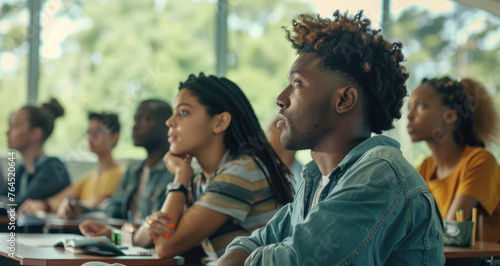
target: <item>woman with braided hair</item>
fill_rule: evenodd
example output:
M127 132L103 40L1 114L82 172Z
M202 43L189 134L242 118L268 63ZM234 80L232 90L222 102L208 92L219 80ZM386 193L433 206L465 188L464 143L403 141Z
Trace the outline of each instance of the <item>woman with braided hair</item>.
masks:
M292 203L285 206L264 227L253 232L251 236L235 238L227 247L225 255L218 260L217 265L444 265L442 220L435 202L424 181L417 172L402 156L398 142L386 136L371 136L393 127L393 120L401 117L401 108L407 92L405 84L408 74L402 63L404 59L400 43L390 43L381 36L379 30L371 29L369 20L363 17L362 12L352 16L338 12L333 13L333 19L322 18L318 15L302 15L293 22L293 30L286 33L299 55L288 72L288 84L279 95L276 102L280 108L277 125L281 132L280 141L283 148L293 150L310 149L313 160L304 166L302 172L303 180Z
M482 223L478 228L482 228L476 235L479 240L500 242L500 173L495 159L484 147L491 142L497 133L497 117L491 100L482 86L473 80L469 79L464 79L458 82L447 77L432 79L424 79L419 87L412 93L409 104L410 111L408 115L408 131L413 141L426 141L432 152L432 156L426 159L417 169L427 183L430 191L436 199L443 218L447 220L456 220L456 215L457 210L463 210L465 220L470 220L472 216L472 208L477 206L479 217L483 216Z

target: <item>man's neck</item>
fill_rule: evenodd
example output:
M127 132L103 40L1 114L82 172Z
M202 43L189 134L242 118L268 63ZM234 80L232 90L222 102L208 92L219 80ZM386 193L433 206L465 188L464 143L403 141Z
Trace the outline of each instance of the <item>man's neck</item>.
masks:
M345 138L334 137L324 138L328 141L324 141L318 144L315 148L311 150L311 156L313 160L314 160L323 176L327 175L340 164L340 163L351 150L358 145L370 137L370 135L361 135L356 138L349 137Z
M149 149L147 150L148 154L145 164L151 168L152 168L161 160L162 160L165 155L168 151L168 148L161 146L161 147L154 149Z

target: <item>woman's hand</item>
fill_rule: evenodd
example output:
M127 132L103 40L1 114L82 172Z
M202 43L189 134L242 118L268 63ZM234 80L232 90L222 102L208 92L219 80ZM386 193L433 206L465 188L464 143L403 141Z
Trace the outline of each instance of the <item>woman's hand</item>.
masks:
M133 233L134 235L140 226L139 224L134 224L127 222L126 223L125 222L121 228L122 231L127 232L133 235Z
M191 166L192 155L173 155L170 151L164 156L163 160L168 171L175 174L175 182L181 182L187 188L193 176L194 172Z
M41 200L34 200L28 199L20 206L19 211L19 215L24 215L22 214L34 216L39 211L48 211L47 208L46 204Z
M97 221L91 220L87 220L79 224L79 228L83 235L88 237L99 236L106 236L109 240L111 237L111 233L112 229L111 226L110 226L105 223Z
M175 225L169 221L173 218L171 216L163 212L159 211L155 211L149 216L147 216L143 225L149 235L153 240L157 237L162 237L169 238L175 230Z
M69 200L68 198L64 198L60 205L59 206L57 212L58 217L59 217L63 219L70 219L75 218L82 213L83 213L83 208L77 201L73 199Z

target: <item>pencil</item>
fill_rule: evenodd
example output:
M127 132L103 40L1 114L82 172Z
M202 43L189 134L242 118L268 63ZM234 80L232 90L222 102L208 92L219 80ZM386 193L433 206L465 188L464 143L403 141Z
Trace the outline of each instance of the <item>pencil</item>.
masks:
M474 207L472 209L472 222L474 222L472 234L472 246L476 245L475 244L476 231L477 217L477 209L478 208Z
M133 215L132 210L128 210L127 213L127 218L129 223L132 224L133 224L134 220L133 219Z
M460 210L457 210L456 213L456 221L459 222L460 222Z
M70 208L73 212L74 208L74 206L72 204L73 199L72 198L70 195L67 195L68 204Z

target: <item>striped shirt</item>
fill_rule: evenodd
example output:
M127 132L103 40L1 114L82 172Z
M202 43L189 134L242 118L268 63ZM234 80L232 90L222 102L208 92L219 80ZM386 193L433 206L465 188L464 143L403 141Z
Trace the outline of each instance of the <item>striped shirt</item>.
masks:
M262 167L266 167L262 162L247 155L230 155L228 150L224 155L218 167L212 176L206 179L201 172L196 175L193 180L193 193L195 200L194 204L230 216L229 220L215 232L202 242L202 246L209 257L216 259L223 255L226 247L236 236L249 236L254 230L265 226L267 222L279 209L276 197L266 178L267 172L263 172L256 162L257 160Z

